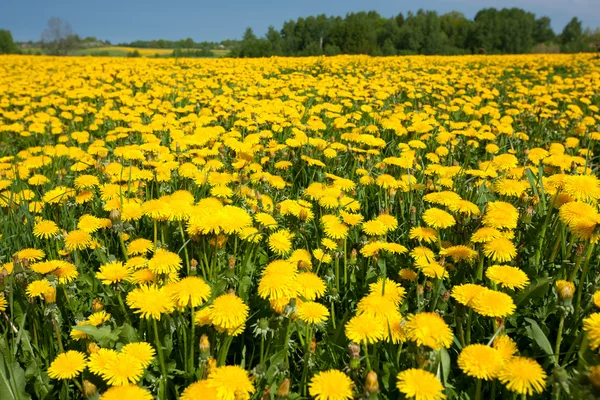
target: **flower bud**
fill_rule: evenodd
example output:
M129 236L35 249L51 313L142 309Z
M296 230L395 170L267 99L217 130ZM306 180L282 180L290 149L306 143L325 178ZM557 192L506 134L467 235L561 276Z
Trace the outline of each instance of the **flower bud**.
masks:
M210 343L207 335L203 334L200 339L199 350L200 348L200 355L202 358L206 358L210 353Z
M103 310L103 306L102 302L98 299L94 299L92 303L92 307L91 307L93 312L98 312Z
M113 221L119 220L121 215L120 211L118 209L114 209L110 211L109 218Z
M377 374L372 370L368 372L366 379L365 387L365 391L367 395L371 395L380 392Z
M573 283L563 280L558 280L555 285L556 285L557 292L560 300L568 300L572 299L574 294L575 288Z
M94 342L90 342L87 346L87 353L91 355L92 354L96 353L100 350L100 346Z
M47 303L55 303L56 301L56 289L52 287L45 292L44 293L44 298Z
M285 399L289 396L290 388L290 379L286 378L285 378L279 386L276 393L276 397L281 399Z
M89 397L90 397L96 394L97 389L95 385L89 381L88 380L84 380L83 383L83 392L84 396Z
M192 258L190 262L190 268L192 271L196 271L197 270L198 262L196 259Z

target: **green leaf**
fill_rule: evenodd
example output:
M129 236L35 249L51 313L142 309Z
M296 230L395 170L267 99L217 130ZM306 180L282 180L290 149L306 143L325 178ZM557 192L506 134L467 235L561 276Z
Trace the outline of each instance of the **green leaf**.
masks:
M114 344L118 341L119 337L118 332L113 332L109 326L104 326L100 328L90 325L82 325L73 327L74 330L80 331L92 337L102 347L114 347Z
M440 349L441 360L442 370L443 381L444 385L447 385L447 383L451 367L451 360L450 356L445 348Z
M120 330L119 337L125 344L139 341L139 338L136 329L134 328L130 325L126 323L124 323Z
M515 303L518 307L522 303L529 299L535 299L541 297L547 293L550 285L551 279L547 277L539 278L533 282L524 290L520 294L514 298Z
M528 318L524 319L531 325L526 328L529 335L548 356L550 356L553 361L555 360L553 350L551 345L548 339L544 333L535 320Z
M17 362L8 363L5 359L3 354L2 358L2 362L0 365L0 399L5 400L29 400L32 398L25 392L26 381L25 376L25 372Z
M527 179L533 191L536 196L540 196L539 195L537 187L536 179L530 168L526 168L525 171Z

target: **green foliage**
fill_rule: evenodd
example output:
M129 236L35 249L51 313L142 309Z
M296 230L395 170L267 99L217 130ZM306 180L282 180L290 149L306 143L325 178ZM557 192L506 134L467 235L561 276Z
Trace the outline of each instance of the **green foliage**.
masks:
M4 30L0 29L0 54L13 54L18 52L18 49L13 40L12 33L8 30Z
M384 18L375 11L350 13L343 17L328 17L323 14L284 22L279 32L271 25L263 38L257 37L250 28L230 55L237 57L304 56L351 54L385 55L432 54L454 55L463 54L514 54L534 52L556 52L554 41L559 40L563 52L585 51L596 48L600 43L600 33L582 32L581 23L575 18L565 27L565 31L557 38L551 27L551 19L545 16L537 18L533 13L517 8L487 8L479 11L471 22L461 12L454 11L439 15L434 11L419 10L415 13L402 14L389 18Z

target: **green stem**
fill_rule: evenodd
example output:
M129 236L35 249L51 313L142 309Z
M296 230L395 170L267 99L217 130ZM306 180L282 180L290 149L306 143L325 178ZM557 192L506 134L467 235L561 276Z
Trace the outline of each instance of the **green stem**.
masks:
M364 347L366 364L367 370L367 372L371 371L371 366L368 351L368 346L366 341L363 342Z
M306 336L305 357L301 384L303 395L306 395L306 387L307 389L306 381L308 373L308 367L310 359L310 348L312 340L312 332L310 324L307 324L306 329Z
M61 337L61 333L59 329L58 324L55 318L53 316L52 321L53 325L57 338L59 349L59 353L63 353L65 351L64 350Z
M466 340L466 344L469 345L471 341L471 332L472 314L472 310L473 309L469 308L467 320L467 325Z
M558 367L559 363L560 359L560 348L562 340L562 336L563 332L565 317L565 312L561 312L561 316L560 318L557 336L554 353L555 357L555 363Z
M574 316L576 321L579 317L582 294L585 288L586 277L594 249L595 249L595 244L591 244L588 248L584 265L580 279L579 286L577 290L577 296L575 308L575 312Z
M230 336L225 333L226 337L220 349L219 348L219 353L217 362L217 366L221 366L225 365L227 355L234 336Z
M122 233L119 234L119 239L121 246L123 254L124 257L127 262L128 259L127 252Z
M161 381L159 391L159 398L162 400L166 399L167 378L167 374L166 369L162 347L160 341L160 337L158 332L158 328L156 319L152 318L153 323L153 327L155 339L156 350L158 354L161 371Z
M195 361L194 357L195 353L195 310L193 305L191 308L191 316L190 321L191 325L190 342L191 343L190 348L189 366L190 368L189 373L190 371L191 376L193 376L195 369Z
M482 381L481 379L477 379L475 396L475 400L481 400Z
M179 228L183 243L185 257L186 263L186 270L188 277L190 274L190 263L188 251L186 242L185 233L183 227L181 219L179 222Z

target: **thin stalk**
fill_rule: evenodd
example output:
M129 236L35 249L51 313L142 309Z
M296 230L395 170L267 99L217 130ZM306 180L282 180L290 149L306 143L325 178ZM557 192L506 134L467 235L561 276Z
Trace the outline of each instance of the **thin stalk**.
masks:
M181 219L179 222L179 228L183 243L185 257L187 274L189 277L190 273L190 263L188 251L186 242L185 233L183 227Z
M310 348L312 340L312 332L311 325L307 323L306 329L306 333L305 338L306 336L305 357L301 384L303 395L306 395L306 381L308 373L308 367L310 359Z
M558 367L560 359L560 348L562 340L562 336L563 332L565 317L565 312L562 312L560 318L557 336L554 352L555 358L555 362Z
M588 248L584 265L580 279L579 286L577 290L577 296L575 308L575 321L579 318L581 302L582 294L585 287L586 277L594 249L595 249L595 244L591 244Z
M158 354L161 371L161 381L159 391L159 398L163 400L166 399L167 377L166 367L165 364L164 357L160 340L157 323L156 319L152 318L153 323L153 327L155 339L156 350Z
M190 321L191 325L190 340L191 345L190 346L190 350L189 365L190 369L189 371L191 375L193 375L195 368L195 361L194 357L195 351L195 310L193 305L191 308L191 316Z
M371 366L368 351L368 346L366 341L364 341L363 344L364 346L365 356L367 371L371 371Z
M472 310L473 309L469 308L467 320L467 325L466 340L466 344L469 345L471 341L471 332L472 314Z
M481 400L482 381L481 379L477 379L475 396L475 400Z
M59 349L59 353L63 353L65 351L64 350L61 337L61 333L59 329L58 324L55 318L53 316L52 321L53 325L57 338Z

